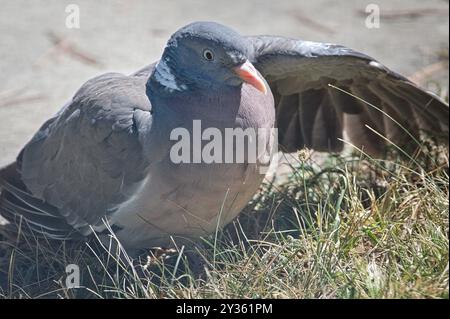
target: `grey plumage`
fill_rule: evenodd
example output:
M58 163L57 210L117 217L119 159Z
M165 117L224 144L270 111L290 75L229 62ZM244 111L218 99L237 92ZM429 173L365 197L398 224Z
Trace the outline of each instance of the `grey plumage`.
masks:
M91 227L100 231L104 228L104 219L119 227L117 234L127 247L137 247L167 243L169 236L193 238L213 232L218 224L225 225L237 215L257 190L263 178L258 171L258 164L245 163L227 164L174 164L169 160L170 132L173 128L182 127L192 130L192 120L199 120L221 130L228 128L272 128L277 123L280 143L285 151L295 151L306 146L321 151L340 152L345 131L351 142L374 155L381 155L386 142L369 130L366 124L400 145L407 143L410 137L382 113L330 86L335 85L381 108L417 136L422 129L448 137L448 105L367 56L341 46L274 37L242 37L232 30L214 23L194 23L178 31L169 41L161 60L129 76L111 72L87 81L60 112L44 124L19 155L16 162L0 171L0 212L8 217L23 216L36 233L57 239L80 238L91 234ZM248 59L266 80L271 90L266 96L231 72ZM217 54L213 63L208 63L200 58L205 47Z
M276 104L280 143L286 151L291 152L305 146L320 151L340 152L344 144L340 140L345 129L352 144L363 149L371 155L380 156L385 149L386 141L370 130L367 125L395 143L405 146L410 138L403 128L417 137L421 131L448 137L448 105L432 93L426 92L402 76L390 70L374 59L366 55L338 45L303 41L279 37L260 36L247 38L253 50L253 62L255 66L268 81L277 100ZM402 127L369 105L329 85L331 84L372 104L393 117ZM285 114L295 114L292 118ZM300 129L292 130L297 125Z
M27 186L23 193L14 193L15 198L24 199L21 206L14 209L37 213L41 211L51 211L50 215L60 217L75 230L66 236L69 237L90 233L90 225L103 227L102 218L116 210L118 204L124 201L133 194L134 186L144 179L149 158L143 154L142 137L151 126L151 122L145 119L145 112L150 114L150 104L144 93L146 78L137 76L129 77L118 74L110 73L95 78L85 83L58 115L46 122L19 155L17 163L22 182ZM32 196L44 202L33 205L26 205L30 201L24 198ZM13 204L7 197L2 200L4 206ZM45 207L45 203L51 204L51 209ZM58 231L58 224L51 229ZM52 235L49 228L48 235Z

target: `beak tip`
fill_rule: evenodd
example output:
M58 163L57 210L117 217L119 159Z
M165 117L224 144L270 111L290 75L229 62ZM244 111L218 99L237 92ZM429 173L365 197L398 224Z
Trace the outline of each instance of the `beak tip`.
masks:
M267 95L268 91L266 86L264 83L264 86L262 90L260 91L265 95Z
M238 67L234 69L235 73L246 83L247 83L252 86L265 95L267 95L268 91L266 84L264 80L254 67L249 61L246 61L245 63Z

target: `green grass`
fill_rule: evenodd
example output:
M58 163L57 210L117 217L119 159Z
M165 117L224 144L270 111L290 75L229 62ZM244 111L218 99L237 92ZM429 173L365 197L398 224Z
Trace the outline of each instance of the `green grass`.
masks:
M111 236L112 247L102 247L95 239L86 244L59 244L22 237L17 242L14 237L0 242L0 298L68 298L79 297L102 298L440 298L448 298L449 258L448 150L438 150L430 144L424 144L421 151L407 158L392 154L389 161L379 161L362 156L331 157L319 165L310 159L296 160L290 178L281 184L265 183L259 194L248 206L238 219L224 229L191 247L178 247L172 251L150 250L133 260L117 245ZM65 266L72 263L79 265L82 274L81 289L65 289Z

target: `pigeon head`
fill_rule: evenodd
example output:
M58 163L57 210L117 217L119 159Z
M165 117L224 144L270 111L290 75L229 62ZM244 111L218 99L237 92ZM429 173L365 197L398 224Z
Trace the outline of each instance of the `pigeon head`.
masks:
M168 42L161 59L154 71L153 78L168 91L176 91L221 88L225 86L238 86L246 82L266 94L266 87L264 81L248 59L249 46L246 39L230 28L211 22L195 22L182 28L172 35Z

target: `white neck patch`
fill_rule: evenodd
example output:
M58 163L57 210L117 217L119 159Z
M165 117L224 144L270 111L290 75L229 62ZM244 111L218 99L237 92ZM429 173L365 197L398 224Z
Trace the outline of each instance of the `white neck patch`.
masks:
M183 91L187 89L187 86L183 84L179 85L176 77L174 73L170 67L166 62L167 61L160 60L157 65L154 74L154 79L169 91Z

